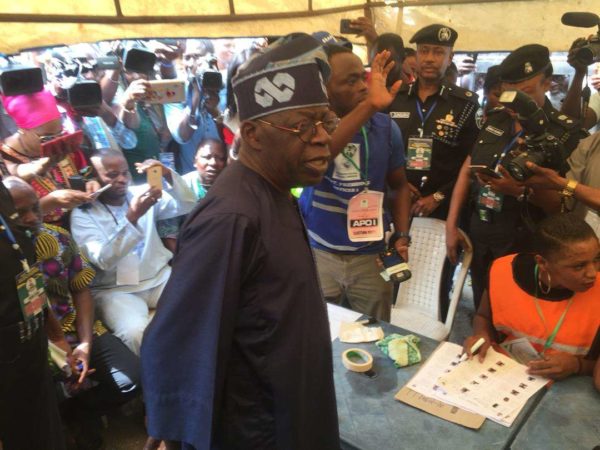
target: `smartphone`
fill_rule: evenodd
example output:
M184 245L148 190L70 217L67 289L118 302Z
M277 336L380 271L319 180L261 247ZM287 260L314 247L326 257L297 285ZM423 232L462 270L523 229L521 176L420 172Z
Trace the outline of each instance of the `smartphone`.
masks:
M104 57L98 57L96 60L96 67L101 70L116 70L120 68L120 64L118 56L106 56Z
M340 22L340 33L343 34L357 34L360 30L351 27L351 24L352 20L350 19L341 19Z
M83 177L79 175L76 175L68 177L68 182L71 189L80 191L85 192L86 190L86 183Z
M185 82L182 80L154 80L149 81L150 87L147 93L146 102L153 104L180 103L185 101Z
M90 197L92 200L96 200L102 193L112 187L112 184L108 184L102 187L90 195Z
M470 169L472 173L485 175L490 177L499 179L503 177L502 176L487 166L483 165L470 165L469 168Z
M381 275L385 280L386 277L395 282L401 283L410 279L412 275L408 265L401 255L397 252L395 248L391 248L379 254L379 256L385 268Z
M73 133L61 135L51 140L41 143L41 157L47 157L61 153L66 153L65 148L72 152L79 147L83 142L84 136L82 130L78 130Z
M162 167L158 164L147 169L146 173L147 175L147 182L149 186L157 189L162 190Z

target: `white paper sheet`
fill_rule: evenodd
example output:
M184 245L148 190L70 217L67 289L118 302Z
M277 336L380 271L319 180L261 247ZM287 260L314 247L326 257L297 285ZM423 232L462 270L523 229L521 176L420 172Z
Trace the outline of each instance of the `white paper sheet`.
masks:
M353 322L363 315L362 314L327 302L327 308L330 328L331 340L334 341L339 335L340 326L341 322Z
M483 363L476 357L456 365L454 369L438 378L437 385L447 394L444 398L455 400L460 399L472 405L481 414L505 426L510 426L526 403L528 399L546 384L549 380L527 374L527 367L502 354L489 348Z

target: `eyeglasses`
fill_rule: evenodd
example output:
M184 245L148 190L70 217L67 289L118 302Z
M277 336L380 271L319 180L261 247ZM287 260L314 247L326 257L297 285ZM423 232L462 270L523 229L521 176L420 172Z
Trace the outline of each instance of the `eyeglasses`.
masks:
M336 117L320 121L314 122L304 121L299 123L295 128L291 128L278 125L272 123L261 119L256 119L262 123L268 125L274 128L294 134L304 143L309 143L317 133L317 126L321 125L328 134L332 134L340 123L340 119Z

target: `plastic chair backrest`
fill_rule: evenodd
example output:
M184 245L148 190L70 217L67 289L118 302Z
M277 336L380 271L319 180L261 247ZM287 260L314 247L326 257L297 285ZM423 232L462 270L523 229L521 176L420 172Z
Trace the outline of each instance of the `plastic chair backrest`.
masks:
M425 218L414 218L411 227L412 242L409 251L409 265L413 277L400 285L395 307L400 307L404 305L409 305L436 320L440 321L439 295L443 265L446 257L445 234L445 222L439 219Z

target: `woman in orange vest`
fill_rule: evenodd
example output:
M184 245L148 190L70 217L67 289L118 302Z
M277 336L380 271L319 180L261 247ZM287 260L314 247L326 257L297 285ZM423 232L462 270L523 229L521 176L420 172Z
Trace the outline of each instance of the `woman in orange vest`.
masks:
M470 357L470 349L476 341L483 337L485 341L478 355L482 361L491 344L521 339L526 340L537 353L528 363L529 373L555 379L562 379L572 374L592 375L600 345L600 243L592 228L584 221L573 214L564 214L550 217L540 222L534 236L535 254L513 254L495 260L491 267L488 290L483 295L481 304L473 321L474 335L465 340L465 348Z

